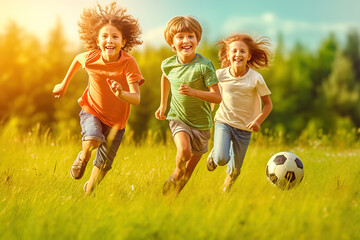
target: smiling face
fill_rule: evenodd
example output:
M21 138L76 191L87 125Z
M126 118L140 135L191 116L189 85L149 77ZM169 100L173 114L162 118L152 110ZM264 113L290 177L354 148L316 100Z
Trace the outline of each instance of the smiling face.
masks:
M179 58L180 62L184 63L188 63L194 59L196 54L195 50L198 44L197 38L194 32L179 32L174 35L173 40L172 46L176 51Z
M113 62L118 60L120 56L120 52L121 50L124 46L126 42L127 41L122 38L122 34L115 26L108 24L106 24L100 29L97 41L97 43L101 50L103 59L107 62Z
M248 46L242 41L234 41L229 44L229 47L227 57L231 64L231 68L236 71L239 72L247 71L247 63L251 58L251 54L250 54Z

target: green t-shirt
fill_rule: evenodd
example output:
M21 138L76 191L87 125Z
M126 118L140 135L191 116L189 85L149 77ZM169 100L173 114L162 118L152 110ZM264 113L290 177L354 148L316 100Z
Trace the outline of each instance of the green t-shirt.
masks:
M208 87L218 83L218 81L214 67L211 61L197 53L195 59L189 63L185 64L180 63L176 55L166 59L162 63L161 68L163 73L170 83L172 96L171 98L170 109L167 116L167 120L176 120L181 121L186 124L191 128L199 130L207 130L211 128L212 124L211 110L210 103L206 101L197 98L179 94L178 90L181 84L186 84L192 88L204 91L209 91Z

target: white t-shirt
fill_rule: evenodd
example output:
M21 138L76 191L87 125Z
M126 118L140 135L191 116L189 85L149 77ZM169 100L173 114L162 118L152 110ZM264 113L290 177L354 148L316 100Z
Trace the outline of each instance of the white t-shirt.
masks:
M260 114L262 108L261 101L261 96L265 96L271 94L261 74L250 68L244 76L240 77L233 77L230 73L230 67L219 69L216 72L219 82L220 89L222 97L222 101L215 115L215 121L225 123L236 128L248 131L253 131L246 126Z

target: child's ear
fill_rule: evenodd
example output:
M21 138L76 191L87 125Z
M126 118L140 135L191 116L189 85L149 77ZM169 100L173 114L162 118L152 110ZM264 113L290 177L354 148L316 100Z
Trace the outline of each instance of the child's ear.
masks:
M126 39L123 39L121 48L123 48L124 47L126 43Z

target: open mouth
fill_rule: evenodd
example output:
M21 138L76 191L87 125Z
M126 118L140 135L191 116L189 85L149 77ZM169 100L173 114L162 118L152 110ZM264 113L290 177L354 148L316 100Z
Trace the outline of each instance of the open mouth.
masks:
M239 63L243 62L242 61L242 58L236 57L235 59L234 57L234 62Z

